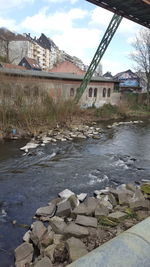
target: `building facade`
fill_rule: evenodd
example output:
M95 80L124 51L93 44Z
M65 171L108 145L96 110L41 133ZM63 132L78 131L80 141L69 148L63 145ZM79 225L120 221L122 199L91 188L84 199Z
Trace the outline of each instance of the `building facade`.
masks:
M130 70L126 70L128 71L121 72L117 74L113 77L115 80L119 82L119 88L120 92L140 92L141 90L140 84L140 80L138 76Z
M61 100L62 101L70 99L74 99L75 96L83 78L83 76L79 75L71 74L51 73L40 71L16 70L12 69L8 69L0 68L0 73L1 79L6 85L7 83L13 87L14 97L10 97L15 99L15 87L18 90L24 90L25 87L32 91L32 88L35 87L39 90L44 90L48 92L48 93L53 99L55 101ZM98 77L94 77L88 85L79 102L80 106L84 108L95 106L97 108L109 103L113 105L117 105L120 100L120 93L116 92L115 87L119 84L116 81Z

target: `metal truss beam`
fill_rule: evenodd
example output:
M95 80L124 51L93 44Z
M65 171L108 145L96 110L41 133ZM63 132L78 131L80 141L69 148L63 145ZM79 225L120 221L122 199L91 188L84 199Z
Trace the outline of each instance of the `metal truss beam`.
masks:
M116 14L114 14L104 35L97 50L87 71L82 82L81 83L80 87L77 92L75 99L76 103L79 101L86 88L92 77L98 65L106 50L117 29L120 23L121 23L122 17Z

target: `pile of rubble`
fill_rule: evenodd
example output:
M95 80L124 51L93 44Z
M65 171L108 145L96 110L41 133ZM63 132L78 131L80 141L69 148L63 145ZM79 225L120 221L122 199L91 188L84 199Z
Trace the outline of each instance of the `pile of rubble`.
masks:
M150 180L140 185L124 184L115 188L106 188L103 190L95 190L93 198L84 193L76 195L71 191L67 189L59 193L58 198L52 200L47 206L37 209L35 217L36 221L31 225L30 229L25 234L23 238L24 242L18 247L15 250L16 267L31 266L40 267L61 266L65 266L79 258L85 255L90 251L119 234L150 215Z
M86 125L82 125L77 127L72 127L70 130L57 128L50 131L49 132L47 135L43 134L40 135L35 138L34 138L23 147L22 147L19 149L26 151L24 152L28 152L29 149L33 149L41 145L41 146L45 146L46 144L52 142L54 143L58 141L64 142L62 141L71 141L76 138L81 139L85 139L89 138L100 139L101 134L102 130L101 128L92 126L91 127Z

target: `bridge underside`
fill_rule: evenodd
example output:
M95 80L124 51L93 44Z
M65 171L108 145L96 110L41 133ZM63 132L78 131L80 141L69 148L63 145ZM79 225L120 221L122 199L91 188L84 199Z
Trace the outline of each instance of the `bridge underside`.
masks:
M150 0L125 0L127 1L119 0L86 0L94 4L104 8L126 18L135 22L148 28L150 28Z

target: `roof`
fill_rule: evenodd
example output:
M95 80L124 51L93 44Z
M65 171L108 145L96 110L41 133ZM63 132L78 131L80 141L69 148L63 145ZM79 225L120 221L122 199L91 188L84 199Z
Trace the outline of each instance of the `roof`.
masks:
M37 60L31 58L25 57L21 60L25 59L31 67L31 68L36 69L34 68L38 69L42 69L41 68Z
M82 81L84 77L84 75L77 75L69 73L52 73L44 71L25 70L13 69L0 68L0 73L3 73L9 75L19 76L36 77L50 79L65 80L69 80ZM105 82L109 83L113 82L117 83L119 82L112 79L107 79L103 77L92 77L91 82Z
M133 21L144 26L148 28L150 28L150 0L125 0L127 1L119 0L85 0L87 1L104 8L113 12L128 19Z
M25 69L23 70L27 69L23 66L15 65L16 64L5 63L1 63L1 65L3 68L14 69Z
M81 69L73 63L69 61L66 60L62 62L56 65L56 66L49 70L49 72L67 73L70 73L80 75L84 75L86 72Z
M113 78L115 79L120 77L121 76L125 74L130 74L128 75L132 76L132 78L137 78L138 77L136 73L132 72L129 68L129 70L117 73ZM126 77L127 77L127 76L126 75Z

